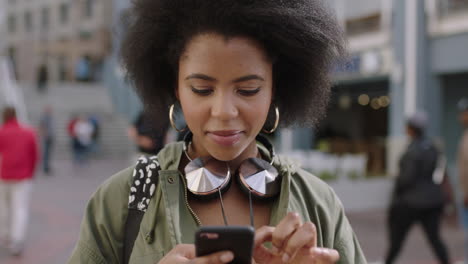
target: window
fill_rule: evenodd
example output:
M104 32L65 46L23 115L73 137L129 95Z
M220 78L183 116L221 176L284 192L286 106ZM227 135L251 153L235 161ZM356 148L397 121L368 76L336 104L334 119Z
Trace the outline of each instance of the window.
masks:
M83 31L85 30L79 32L79 38L82 40L87 40L92 39L93 35L93 33L89 31Z
M67 77L67 69L66 64L67 66L67 60L66 56L62 54L58 58L58 72L59 80L61 81L65 81Z
M32 15L30 11L26 11L24 15L24 20L26 32L31 32L33 26L32 21Z
M8 20L8 32L10 33L14 33L16 30L16 17L13 15L9 15Z
M60 22L64 24L68 23L69 15L69 7L68 3L61 3L59 9L60 7L59 13L60 11L59 17L60 15Z
M439 7L440 15L445 16L453 13L464 12L462 11L467 12L468 10L468 0L439 0Z
M356 35L364 33L373 32L380 30L381 24L381 18L380 13L360 18L350 20L346 21L346 33L349 35Z
M94 0L85 0L84 12L84 16L87 18L91 18L93 16L94 8Z
M468 9L468 0L447 0L448 9L453 11L461 9Z
M49 12L49 8L45 7L43 7L42 10L42 28L44 29L48 29L49 27L50 20L49 15L50 15Z

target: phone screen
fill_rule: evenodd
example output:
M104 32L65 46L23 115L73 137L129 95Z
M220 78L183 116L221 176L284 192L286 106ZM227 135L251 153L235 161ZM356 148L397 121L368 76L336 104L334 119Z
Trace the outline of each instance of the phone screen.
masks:
M239 264L250 264L252 259L254 236L255 233L253 227L249 226L203 226L196 233L195 242L196 252L197 256L202 256L220 251L227 250L232 251L234 255L234 260L230 263Z

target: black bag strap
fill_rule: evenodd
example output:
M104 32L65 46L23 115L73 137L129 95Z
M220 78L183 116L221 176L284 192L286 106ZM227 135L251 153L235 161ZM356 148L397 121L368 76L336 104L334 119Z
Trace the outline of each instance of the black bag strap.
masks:
M138 160L133 172L133 181L130 190L128 208L128 214L125 225L124 244L124 254L123 259L125 264L129 263L130 256L133 250L134 243L139 232L140 224L150 202L150 201L154 194L157 186L159 176L160 166L156 156L141 156Z

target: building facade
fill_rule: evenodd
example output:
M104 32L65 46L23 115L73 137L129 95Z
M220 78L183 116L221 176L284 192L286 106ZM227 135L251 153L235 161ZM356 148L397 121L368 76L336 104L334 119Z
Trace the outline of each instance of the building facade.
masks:
M6 33L6 0L0 0L0 33L3 37ZM4 53L6 45L6 40L5 38L1 38L0 41L0 56L5 55L2 53Z
M36 80L39 67L43 64L47 69L49 80L54 81L67 81L79 79L88 80L95 78L93 74L101 68L104 60L109 54L111 42L110 38L112 18L112 0L37 0L33 1L21 0L3 0L5 4L6 36L5 53L11 57L14 63L17 76L20 81L32 82Z
M456 103L462 97L468 97L468 0L334 0L333 4L340 22L345 30L349 49L349 63L336 69L333 74L335 83L331 104L328 115L317 131L313 132L312 143L308 137L304 140L294 135L290 137L296 139L290 146L295 148L310 144L312 148L317 147L322 140L327 141L328 151L336 153L366 153L368 159L367 170L369 175L395 175L399 157L406 146L405 119L417 111L426 111L429 116L429 136L439 141L451 164L455 162L456 146L461 134L461 128L457 121ZM300 134L304 136L303 131L293 131Z

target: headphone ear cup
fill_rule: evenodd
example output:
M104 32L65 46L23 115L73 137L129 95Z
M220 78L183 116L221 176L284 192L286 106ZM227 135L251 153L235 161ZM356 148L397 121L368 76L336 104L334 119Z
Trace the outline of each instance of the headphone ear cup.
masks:
M239 187L244 194L248 196L249 194L250 193L251 193L252 199L256 201L265 202L267 202L273 199L277 196L277 194L273 196L262 196L255 193L255 191L252 191L251 188L242 181L240 174L235 175L235 179Z
M254 174L248 174L248 176L253 175L253 177L262 177L261 173L276 173L276 176L273 182L268 183L268 186L264 186L265 190L268 190L267 193L262 193L257 190L249 185L246 180L242 174L242 168L239 169L234 176L237 183L240 189L247 195L251 193L253 200L260 201L268 201L276 197L280 193L281 183L281 176L278 175L276 168L266 163L271 167L257 171L258 172ZM259 159L254 160L255 164L266 162ZM274 190L272 193L270 189ZM264 180L263 183L267 184Z
M198 200L210 200L214 199L219 198L219 193L218 189L220 190L222 195L224 195L229 189L232 183L232 178L231 173L227 174L226 179L221 186L210 192L201 193L195 192L187 188L188 194L189 192L190 197L194 198Z
M235 179L237 184L243 193L248 196L251 191L249 187L242 181L240 173L236 173L234 176ZM253 194L252 197L253 198L256 200L256 196L255 198Z

